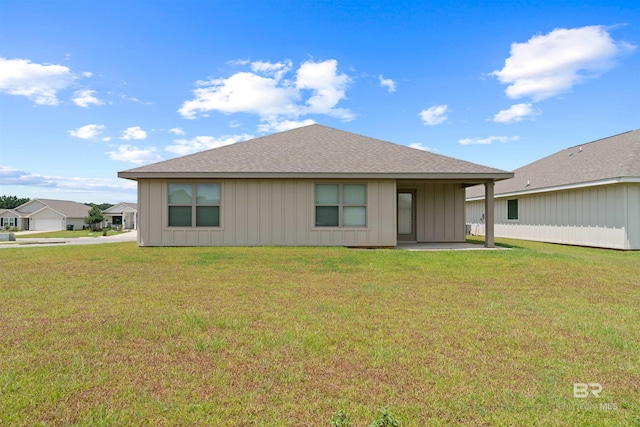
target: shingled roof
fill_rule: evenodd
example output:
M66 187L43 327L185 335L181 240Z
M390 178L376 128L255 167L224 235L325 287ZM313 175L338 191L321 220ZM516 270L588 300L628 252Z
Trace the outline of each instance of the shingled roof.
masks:
M70 218L83 218L87 216L91 207L74 201L48 199L36 198L22 205L23 206L34 201L38 201L64 216ZM15 209L20 213L20 206Z
M577 185L585 183L595 183L606 180L622 180L626 178L633 178L640 179L640 129L639 129L565 149L515 170L513 179L496 183L494 195L533 192L537 192L556 187ZM467 199L483 197L484 191L482 187L475 186L467 189Z
M132 179L147 178L222 178L227 177L278 178L333 177L406 178L441 179L445 178L500 179L510 178L512 173L432 153L320 125L311 125L165 161L120 172L119 177Z

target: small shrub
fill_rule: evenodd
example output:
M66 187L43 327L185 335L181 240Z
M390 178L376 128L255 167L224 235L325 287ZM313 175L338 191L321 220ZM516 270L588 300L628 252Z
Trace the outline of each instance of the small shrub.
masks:
M347 413L342 410L338 410L333 416L331 422L331 426L334 427L350 427L353 425L352 422Z
M399 427L401 423L389 409L385 407L379 409L378 416L371 425L370 427Z

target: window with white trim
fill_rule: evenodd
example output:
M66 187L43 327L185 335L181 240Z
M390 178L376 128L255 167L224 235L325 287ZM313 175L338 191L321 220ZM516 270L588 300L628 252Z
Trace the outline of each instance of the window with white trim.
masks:
M219 183L170 183L168 186L168 227L220 227L220 212L221 196Z
M6 227L4 226L12 227L16 227L17 225L17 218L11 217L2 217L4 218L0 218L0 227Z
M316 227L366 227L367 221L366 215L367 207L367 197L366 184L315 184L315 223Z

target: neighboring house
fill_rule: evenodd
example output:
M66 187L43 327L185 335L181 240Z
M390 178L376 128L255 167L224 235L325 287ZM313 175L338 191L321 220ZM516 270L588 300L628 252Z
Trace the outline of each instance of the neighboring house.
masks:
M400 241L439 242L465 242L465 187L485 183L491 202L494 182L512 177L511 173L315 124L121 172L117 176L138 181L138 245L143 246L187 246L322 245L376 247L393 247ZM492 236L488 234L486 245L492 246Z
M56 200L48 199L34 199L11 210L3 209L0 210L0 223L2 227L13 224L20 229L27 230L44 231L63 230L72 225L77 229L84 227L84 219L88 214L90 207L86 205L71 201Z
M640 249L640 129L607 138L568 148L515 170L513 179L497 183L495 187L495 236L576 245L621 249ZM467 188L467 220L473 234L484 234L483 190L479 187Z
M137 225L136 217L137 213L137 203L128 203L122 202L102 211L106 222L107 223L115 227L121 227L124 229L136 229Z
M20 214L15 211L16 210L2 208L0 211L0 231L9 228L19 227L20 221Z

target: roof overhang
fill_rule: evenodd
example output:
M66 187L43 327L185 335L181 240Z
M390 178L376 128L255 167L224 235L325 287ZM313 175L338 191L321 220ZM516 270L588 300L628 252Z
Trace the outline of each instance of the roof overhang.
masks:
M216 173L210 172L130 172L124 171L118 173L118 177L132 180L147 179L378 179L413 180L456 181L462 183L474 183L493 182L511 178L515 175L511 172L481 173L461 173L457 172L449 173L302 173L280 172L271 173L257 172L220 172Z
M4 209L0 209L0 215L9 214L13 215L18 218L22 218L24 216L18 212L13 210L14 209L10 209L2 208Z
M111 215L112 214L120 214L125 213L136 212L137 210L130 206L126 204L121 202L102 211L103 214Z
M587 182L586 182L539 188L501 193L494 195L494 198L501 198L532 194L575 189L590 187L616 184L627 183L640 183L640 177L619 177L607 179ZM467 198L466 201L473 201L484 200L484 195L475 196Z

